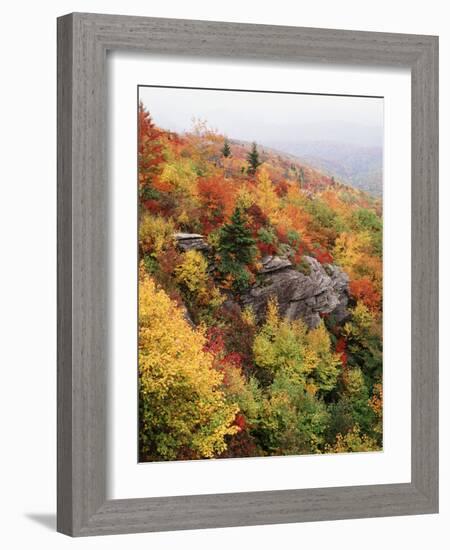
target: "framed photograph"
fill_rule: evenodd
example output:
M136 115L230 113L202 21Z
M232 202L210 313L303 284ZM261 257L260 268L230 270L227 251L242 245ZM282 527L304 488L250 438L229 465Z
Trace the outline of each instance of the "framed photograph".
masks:
M58 18L58 531L76 536L436 513L438 505L438 37L75 13Z

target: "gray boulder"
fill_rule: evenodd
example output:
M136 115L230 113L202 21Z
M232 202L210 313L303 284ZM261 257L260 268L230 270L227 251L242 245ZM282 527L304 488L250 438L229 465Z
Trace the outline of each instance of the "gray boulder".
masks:
M189 250L208 251L210 248L208 244L204 240L204 236L200 234L188 233L175 233L174 237L177 243L178 248L182 251L185 252Z
M288 267L292 267L292 264L290 260L284 257L276 256L265 256L262 260L262 267L260 271L262 274L280 270Z
M309 268L309 274L305 274L295 270L289 260L275 256L265 258L260 273L263 277L261 282L253 287L241 297L242 305L251 306L258 320L262 320L266 314L267 302L272 297L276 297L281 315L291 320L302 318L309 328L316 328L321 319L320 314L329 313L335 314L340 323L348 316L346 308L348 301L348 275L337 266L329 265L324 268L315 258L304 256Z

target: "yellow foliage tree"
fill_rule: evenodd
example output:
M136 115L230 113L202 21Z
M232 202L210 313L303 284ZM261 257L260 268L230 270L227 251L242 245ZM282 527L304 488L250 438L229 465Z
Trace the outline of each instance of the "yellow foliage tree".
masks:
M347 322L343 328L343 334L346 339L351 340L363 340L367 333L372 331L374 323L374 316L367 307L362 302L358 302L354 308L352 322Z
M257 184L255 192L255 202L268 217L272 224L277 224L280 210L280 201L266 168L264 166L257 172Z
M182 263L175 268L175 275L178 283L185 286L190 292L196 295L202 295L206 293L208 283L207 262L203 255L198 250L189 250L184 254Z
M344 390L346 395L353 399L357 399L362 396L364 396L367 389L365 385L363 374L360 368L356 367L355 368L347 369L343 377L345 388Z
M313 394L318 390L331 391L336 385L339 372L340 360L338 355L332 352L330 338L323 322L315 329L308 332L306 325L300 320L292 321L280 317L276 301L269 301L267 312L266 322L255 338L253 346L253 351L256 364L275 375L281 373L296 382L301 382L306 390Z
M311 378L310 383L317 385L320 390L327 391L331 391L336 385L341 362L338 354L332 352L330 336L323 322L323 320L316 329L309 331L306 335L306 341L308 352L313 357L314 367Z
M362 256L371 252L371 237L367 230L359 233L355 232L349 233L344 232L336 239L333 256L340 265L348 270L354 271L360 262Z
M151 214L147 212L142 212L139 224L139 243L144 253L150 254L156 258L157 258L164 249L173 242L173 236L175 229L175 225L171 219L166 219L160 216Z
M237 207L245 211L253 205L255 201L254 193L244 184L238 190L236 194L236 207Z
M178 194L185 194L196 195L196 185L197 176L194 165L191 159L180 158L165 164L161 175L160 180L170 185L171 192Z
M212 457L226 450L225 436L234 434L239 429L232 424L239 409L234 403L227 403L222 388L223 375L212 368L213 357L203 350L205 342L203 331L191 328L184 318L182 312L163 291L156 288L154 281L141 270L140 275L139 310L139 380L140 402L140 452L142 460L167 460L186 457L191 458Z
M375 289L381 293L382 289L382 261L380 257L374 255L371 234L366 230L359 232L355 232L350 233L344 232L337 237L332 255L338 264L344 268L349 275L351 279L358 279L362 277L368 277L374 284Z
M348 432L345 435L337 434L335 443L332 445L327 445L324 452L331 453L366 452L373 451L381 451L380 447L374 439L365 434L361 434L361 430L357 424Z
M183 260L175 269L175 279L184 291L187 300L190 306L199 305L208 306L208 311L204 311L205 314L215 310L223 303L225 299L217 288L208 277L208 264L202 253L196 250L189 250L183 256Z

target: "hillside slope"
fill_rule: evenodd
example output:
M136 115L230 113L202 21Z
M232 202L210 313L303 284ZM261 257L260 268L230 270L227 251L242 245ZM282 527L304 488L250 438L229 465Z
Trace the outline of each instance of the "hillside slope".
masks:
M382 442L382 216L380 200L344 184L288 154L223 136L200 123L190 133L178 134L156 127L142 105L139 114L139 262L140 461L380 450Z
M313 141L309 142L301 141L295 144L274 140L274 145L296 156L300 162L304 162L329 175L334 175L335 178L356 188L366 192L376 197L381 197L383 184L382 175L383 153L380 147L359 146L352 144L344 144L332 141Z

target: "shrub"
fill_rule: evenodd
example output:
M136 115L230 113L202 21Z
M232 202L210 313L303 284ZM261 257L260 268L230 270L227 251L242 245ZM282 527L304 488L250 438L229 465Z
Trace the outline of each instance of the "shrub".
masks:
M192 457L212 457L226 450L225 436L235 434L239 429L232 424L239 409L237 405L227 402L222 389L223 375L212 368L213 356L204 350L205 338L203 331L191 328L184 318L182 311L175 305L163 291L156 288L154 281L141 271L140 276L139 311L139 382L140 426L140 455L143 460L163 460L174 459L186 452Z
M348 432L344 435L339 433L336 437L336 442L332 445L327 445L325 449L327 453L339 453L358 452L377 451L381 450L376 441L365 434L361 434L359 426L355 426Z
M144 211L141 215L139 226L139 240L141 251L145 254L151 255L152 257L157 258L162 251L168 246L173 243L173 236L175 229L173 221L158 215L153 215Z
M331 342L327 331L322 321L319 327L308 332L305 324L301 320L293 321L280 318L276 302L269 301L266 322L254 339L253 349L255 362L257 366L270 372L272 376L282 373L293 381L302 383L304 387L309 386L312 393L319 391L323 393L331 391L336 385L339 372L340 360L339 355L331 352Z
M184 255L180 264L175 269L175 274L177 282L194 295L199 296L205 295L207 291L208 279L207 269L208 265L206 260L200 252L196 250L188 250Z

